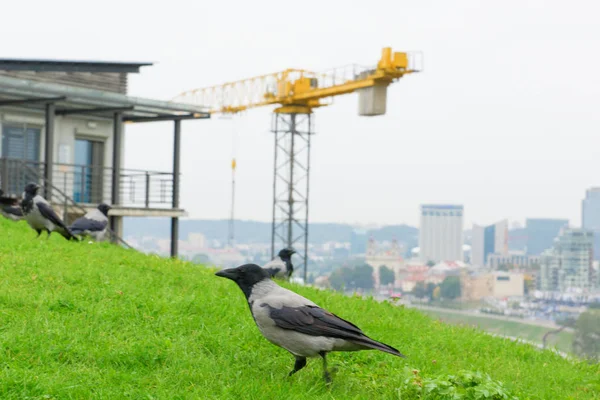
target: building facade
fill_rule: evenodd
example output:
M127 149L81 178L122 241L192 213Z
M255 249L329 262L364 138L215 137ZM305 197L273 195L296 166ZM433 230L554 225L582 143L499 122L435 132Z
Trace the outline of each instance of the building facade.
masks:
M598 280L593 267L593 232L582 229L563 229L552 248L543 253L540 259L541 268L540 275L540 289L544 291L557 291L564 292L573 291L592 292L598 290Z
M67 223L103 202L111 204L110 219L110 233L113 240L126 244L122 239L122 217L171 217L171 255L177 255L179 217L188 215L179 205L181 137L181 124L183 120L207 118L211 115L201 107L165 101L128 96L127 90L128 74L139 72L140 68L152 64L93 61L37 60L0 59L0 130L2 137L0 144L0 186L7 196L18 198L28 182L37 182L43 189L43 194ZM172 120L173 156L173 171L125 170L124 140L126 124L154 122Z
M526 219L526 225L525 232L527 239L527 255L539 255L546 250L552 247L555 239L559 234L561 229L568 226L569 221L564 219Z
M381 286L380 271L381 267L385 266L394 272L394 286L401 286L401 281L406 272L404 260L402 256L402 248L395 239L393 240L390 248L382 251L378 249L377 242L372 238L367 242L366 257L366 263L372 267L374 271L374 280L376 288Z
M488 226L473 225L471 251L471 264L476 267L483 267L489 265L489 257L493 254L500 256L508 256L508 220L503 220Z
M462 205L422 205L421 208L419 237L420 257L423 262L458 261L463 261L463 217L464 209Z
M587 190L585 199L582 202L582 228L594 232L594 260L600 260L600 187L594 187Z

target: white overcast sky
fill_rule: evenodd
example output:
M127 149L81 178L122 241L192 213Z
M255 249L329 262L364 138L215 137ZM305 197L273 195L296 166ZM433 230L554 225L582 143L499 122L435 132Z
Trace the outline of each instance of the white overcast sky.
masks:
M130 78L130 95L168 100L182 91L294 67L317 70L353 63L374 64L383 46L424 52L425 72L405 78L388 89L388 114L373 118L358 117L356 94L335 99L335 105L315 111L317 134L313 140L310 215L311 221L390 224L418 224L418 208L421 203L464 203L467 226L503 219L522 221L527 217L565 217L574 225L580 224L580 203L587 187L600 185L600 3L593 1L382 1L378 2L318 1L289 2L275 1L105 1L96 3L57 1L2 2L0 57L51 58L156 62ZM270 109L256 109L232 121L219 119L183 123L182 204L194 218L226 218L230 210L230 168L234 135L238 167L237 218L269 221L271 216L273 139L270 129ZM157 123L126 127L126 167L163 170L171 169L172 123Z

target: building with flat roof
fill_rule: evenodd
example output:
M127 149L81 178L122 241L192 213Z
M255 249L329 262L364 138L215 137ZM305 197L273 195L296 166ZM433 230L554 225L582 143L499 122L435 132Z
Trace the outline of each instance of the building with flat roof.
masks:
M565 292L574 290L585 292L595 291L599 290L597 277L593 268L593 232L582 229L565 229L561 231L552 248L543 253L540 259L540 289L544 291L556 291Z
M568 227L569 221L565 219L538 219L531 218L526 220L526 226L525 230L527 238L527 254L532 255L539 255L547 249L553 247L554 239L559 235L561 228Z
M420 222L419 239L420 257L424 262L457 261L463 261L463 217L464 209L462 205L422 205L420 212Z
M508 220L503 220L488 226L473 225L472 233L471 256L471 265L478 267L489 266L489 257L493 254L500 256L504 256L508 255Z
M110 214L112 239L122 241L122 218L126 216L143 217L150 216L171 218L171 255L177 255L178 227L179 218L186 215L179 202L180 178L181 124L182 120L210 118L210 114L198 106L128 96L128 75L153 64L125 62L0 59L0 130L2 134L0 145L0 186L7 196L19 197L26 183L34 181L44 188L44 195L68 223L102 202L112 204ZM173 149L173 167L172 171L125 170L124 138L126 124L153 122L172 121Z

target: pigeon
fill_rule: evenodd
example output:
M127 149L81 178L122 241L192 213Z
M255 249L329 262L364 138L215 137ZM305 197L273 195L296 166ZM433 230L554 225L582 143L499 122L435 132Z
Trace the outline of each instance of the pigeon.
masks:
M104 241L107 232L108 220L108 213L111 207L104 203L100 203L97 208L87 213L83 216L74 221L74 222L69 228L72 234L80 236L89 236L97 241Z
M288 377L304 368L309 357L321 357L323 361L323 377L327 383L331 383L331 377L327 367L326 354L333 351L379 350L400 357L406 357L396 349L368 337L355 325L320 307L311 301L278 285L264 269L255 264L247 264L234 268L217 271L216 276L233 280L245 295L253 317L259 330L267 340L291 353L295 358L295 364Z
M293 249L284 248L277 254L279 255L262 267L269 273L271 277L279 279L288 280L290 279L293 272L293 266L291 260L291 256L296 253Z
M22 210L17 199L9 197L4 197L4 193L0 188L0 213L6 218L16 221L20 220L24 218Z
M25 186L21 206L26 221L38 234L36 238L40 236L43 230L47 231L49 237L53 231L56 231L68 240L72 239L76 239L65 224L55 212L50 205L38 192L40 186L35 183L30 183Z

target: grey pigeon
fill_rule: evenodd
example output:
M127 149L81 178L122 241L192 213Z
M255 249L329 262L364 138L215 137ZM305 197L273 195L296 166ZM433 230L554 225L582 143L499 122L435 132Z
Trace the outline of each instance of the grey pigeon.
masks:
M23 219L24 217L22 210L17 199L9 197L4 197L4 193L0 188L0 213L6 218L16 221Z
M329 383L331 379L327 366L326 354L333 351L354 351L376 349L400 357L405 357L399 351L392 347L367 337L357 326L321 308L311 301L291 291L279 286L264 269L255 264L246 264L239 267L219 271L215 275L233 280L243 292L248 302L253 317L262 335L270 342L289 351L295 358L295 363L289 377L306 366L307 357L323 357L323 378Z
M38 233L37 238L41 235L42 231L46 231L49 237L54 230L67 239L76 239L65 224L56 213L49 204L38 192L40 186L35 183L30 183L25 186L21 206L25 219L32 229Z
M296 253L293 249L284 248L277 254L279 255L262 267L268 272L271 277L284 280L289 280L293 272L293 265L291 261L292 255Z
M97 208L87 213L83 216L74 221L74 222L69 228L74 235L83 236L89 236L97 241L104 241L107 232L108 220L108 213L111 207L104 203L100 203Z

